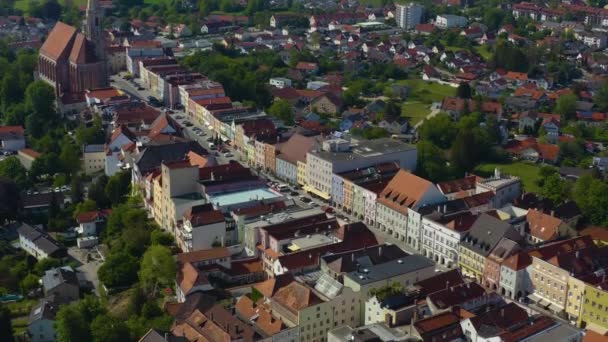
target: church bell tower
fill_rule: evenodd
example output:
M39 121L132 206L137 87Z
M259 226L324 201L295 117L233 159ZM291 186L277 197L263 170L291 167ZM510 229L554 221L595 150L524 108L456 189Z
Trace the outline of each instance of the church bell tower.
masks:
M88 0L84 30L85 35L91 46L94 46L95 56L98 62L101 62L102 66L101 75L101 80L103 80L103 84L106 85L109 76L107 72L108 68L107 61L107 57L105 43L105 39L103 35L103 29L102 22L103 16L102 9L99 7L98 0Z

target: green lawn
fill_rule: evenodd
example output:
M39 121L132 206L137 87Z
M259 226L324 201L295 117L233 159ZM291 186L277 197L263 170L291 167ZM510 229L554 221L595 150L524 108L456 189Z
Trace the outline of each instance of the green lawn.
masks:
M12 326L13 328L13 332L15 336L23 334L27 328L28 324L28 316L21 316L23 317L19 317L11 319Z
M397 83L406 85L410 87L410 94L407 101L418 101L429 105L433 102L440 102L446 97L455 96L457 89L450 86L432 82L426 82L421 79L410 79L401 81Z
M446 51L453 51L453 52L465 50L466 49L456 46L451 46L447 45L447 44L445 40L440 40L440 42L444 47Z
M402 116L410 118L410 124L414 125L426 117L430 112L430 105L417 101L407 101L402 104Z
M474 171L480 176L490 176L494 174L494 169L498 167L503 173L519 177L523 183L525 191L530 192L537 192L540 190L536 183L539 176L540 166L535 164L524 162L516 162L508 164L480 164Z
M26 13L28 9L28 4L30 0L16 0L14 4L14 8L21 10ZM72 0L72 2L75 6L79 7L80 6L86 6L88 0ZM60 4L64 5L65 1L66 0L59 0Z
M477 46L476 45L475 50L485 61L492 59L493 54L492 52L487 50L486 46Z

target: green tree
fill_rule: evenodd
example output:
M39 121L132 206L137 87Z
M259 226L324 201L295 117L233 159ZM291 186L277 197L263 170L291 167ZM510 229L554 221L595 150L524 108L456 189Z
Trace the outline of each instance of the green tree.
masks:
M149 248L144 255L141 264L141 268L139 272L139 277L143 288L151 291L155 294L159 286L172 287L174 282L176 271L176 265L169 249L163 246L156 245Z
M608 111L608 81L605 81L602 85L596 92L594 96L593 100L598 109L602 111Z
M422 141L417 144L418 159L417 164L416 174L426 179L428 179L434 182L442 181L448 178L447 161L443 156L444 152L429 141Z
M468 82L461 82L458 87L457 90L457 97L466 99L470 99L472 95L471 87L470 86Z
M592 223L598 225L608 225L608 196L606 196L608 189L608 184L604 181L590 177L592 176L583 176L576 181L572 192L572 197L585 216Z
M25 104L27 109L30 113L26 119L26 128L31 136L35 137L39 137L43 135L47 127L54 122L56 118L55 101L55 96L53 88L43 81L36 81L27 86L25 93Z
M11 180L6 178L0 177L0 225L3 225L8 222L17 218L21 210L22 206L19 189L15 182ZM1 251L0 255L2 255Z
M448 114L441 113L425 121L421 126L419 132L421 140L425 140L430 142L440 148L445 149L449 148L454 140L458 132L456 126Z
M504 11L497 8L492 8L487 10L486 10L484 14L483 19L484 24L488 27L488 30L493 31L497 30L500 26L505 16Z
M109 178L104 190L107 197L112 205L116 205L125 201L127 196L129 192L129 186L131 181L131 177L130 172L122 171L117 173Z
M290 125L294 123L293 112L293 108L291 104L286 100L281 99L275 101L268 109L268 113L273 116L281 120L286 124Z
M0 341L10 342L14 341L13 329L11 321L11 317L10 310L4 306L0 306Z
M80 214L86 212L94 211L98 209L96 202L90 199L87 199L77 204L73 213L74 218Z
M31 273L28 273L26 277L21 280L20 285L21 288L23 293L26 294L32 290L36 289L40 287L39 278L39 277Z
M561 115L563 121L566 121L574 119L576 115L577 99L576 95L572 94L568 94L561 96L557 99L555 109L555 113Z
M471 170L479 161L481 157L481 150L475 135L472 130L466 129L459 132L455 139L453 146L452 145L451 158L455 167L462 172Z
M97 298L93 296L86 296L84 299L60 306L56 316L55 328L58 342L69 342L92 341L91 324L96 317L105 313L105 310Z
M80 148L70 141L69 137L65 137L61 145L61 152L59 156L59 160L61 165L61 170L70 175L76 173L80 168Z
M53 268L59 267L62 265L61 260L54 258L46 258L37 262L34 267L34 271L37 275L42 276L44 275L45 271L46 271Z
M98 342L112 342L125 340L125 336L129 336L129 331L128 327L124 321L108 314L98 315L92 322L91 327L93 341Z
M127 252L121 252L117 253L111 253L107 258L103 265L98 269L98 275L101 282L109 288L117 288L129 286L133 284L137 281L137 274L139 266L138 260Z
M100 175L96 181L92 183L89 187L88 194L88 198L96 202L98 208L106 208L110 206L110 201L107 196L105 189L109 179L106 175Z
M545 198L550 199L553 203L558 204L562 203L566 199L568 198L569 192L568 184L556 173L555 173L548 176L544 181L539 194Z
M19 160L16 156L12 156L0 161L0 177L8 178L13 181L21 188L26 187L28 183L27 176L27 171L21 164Z
M151 236L151 244L154 245L170 246L174 243L174 239L173 235L167 232L163 232L163 231L159 229L156 229L152 231Z

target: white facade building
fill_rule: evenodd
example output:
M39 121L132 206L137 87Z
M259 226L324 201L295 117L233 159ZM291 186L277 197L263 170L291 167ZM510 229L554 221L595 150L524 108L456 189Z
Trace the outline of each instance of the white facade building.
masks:
M421 23L422 18L424 11L424 7L418 4L412 3L403 5L399 4L396 5L396 22L399 27L407 30L414 29L417 25Z

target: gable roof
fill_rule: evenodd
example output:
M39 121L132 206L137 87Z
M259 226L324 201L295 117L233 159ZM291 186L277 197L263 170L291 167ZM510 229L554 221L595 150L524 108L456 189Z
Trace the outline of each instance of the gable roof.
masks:
M530 235L544 241L552 240L558 236L560 227L563 223L560 219L544 213L535 209L529 209L526 218Z
M253 287L263 294L265 298L270 298L275 295L277 291L291 283L295 279L291 273L283 273L285 274L278 275L273 278L270 278L262 282L254 284Z
M278 158L285 160L293 164L297 164L298 161L302 162L306 162L306 154L313 148L315 144L320 138L318 137L307 137L300 134L296 133L289 138L285 143L281 145L280 149L280 153Z
M465 177L461 179L454 180L437 183L437 187L440 189L443 194L450 194L475 189L478 177L475 175L471 175Z
M456 286L464 283L464 279L458 269L453 269L448 271L437 274L429 278L417 282L413 285L419 290L419 295L423 298L432 293L443 290L451 286Z
M202 285L209 284L209 281L205 275L197 270L190 262L185 262L182 267L179 271L177 277L177 281L183 293L188 294L193 287Z
M528 252L524 251L520 251L520 252L513 255L509 257L503 261L502 265L512 270L517 271L527 268L531 263L532 261Z
M419 202L428 191L435 186L431 182L405 170L401 169L397 173L388 184L378 197L378 202L392 209L405 214L409 208L412 208L420 204Z
M90 43L82 33L77 33L70 53L69 60L71 63L78 64L83 64L95 62L96 58L94 52L94 50Z
M36 245L36 247L45 252L46 254L51 255L58 251L63 249L52 237L45 232L39 230L27 224L23 223L18 229L19 235L30 241Z
M461 246L485 257L489 255L494 248L495 248L504 236L514 241L519 241L520 239L519 233L509 224L485 213L483 213L477 219L469 231L465 234L461 243Z
M215 248L185 253L181 253L177 255L177 261L182 264L187 262L192 263L196 263L209 260L231 257L230 249L223 247L219 248Z
M49 34L47 38L44 43L40 49L40 53L54 60L59 59L67 50L70 46L70 43L75 35L77 31L75 27L66 24L60 21L59 20Z
M426 297L439 309L447 309L456 305L460 305L475 299L486 295L485 289L480 285L474 282L462 284L451 286L442 290L430 294Z
M184 160L189 151L193 151L200 155L207 155L207 152L198 142L189 140L184 142L180 141L171 141L167 143L159 145L149 145L138 155L135 162L138 167L140 172L143 173L159 167L163 161L168 162L180 160Z
M312 290L312 289L294 280L288 285L278 290L276 294L271 298L289 310L295 313L310 306L312 306L323 302Z

